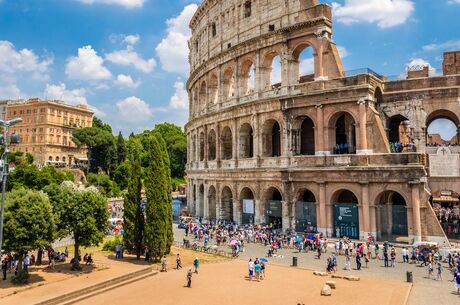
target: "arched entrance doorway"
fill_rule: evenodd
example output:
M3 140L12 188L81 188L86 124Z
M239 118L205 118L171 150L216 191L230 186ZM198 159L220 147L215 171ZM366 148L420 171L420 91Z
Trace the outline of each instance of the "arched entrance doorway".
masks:
M246 187L244 188L243 188L240 195L240 199L242 210L242 224L254 224L255 214L255 202L253 193L251 189Z
M306 232L308 233L313 232L317 232L316 204L316 199L313 193L309 190L305 190L300 193L297 203L296 201L296 213L295 211L296 219L295 218L296 226L296 232Z
M221 196L221 204L220 219L228 222L232 222L234 221L233 216L233 197L231 189L227 186L223 188Z
M407 208L405 199L399 193L391 191L387 191L379 195L376 203L377 207L377 213L376 217L377 223L377 239L382 240L389 240L396 241L398 237L408 237L408 229Z
M241 126L240 131L240 158L251 158L254 156L253 149L254 144L253 135L253 130L250 124L246 123Z
M209 220L214 221L218 220L217 219L216 206L216 190L214 186L210 186L208 192L208 206L209 212L208 214Z
M271 225L275 229L282 229L282 196L279 190L274 187L270 187L266 193L267 198L266 205L266 220L267 224Z
M345 236L354 239L359 239L359 227L358 202L357 198L354 193L348 190L341 190L336 192L335 196L333 196L334 214L334 231L333 233L334 237L341 238Z

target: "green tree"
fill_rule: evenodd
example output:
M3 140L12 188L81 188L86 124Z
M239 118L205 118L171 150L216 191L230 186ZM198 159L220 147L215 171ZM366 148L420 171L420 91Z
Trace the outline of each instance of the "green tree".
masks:
M28 164L33 164L34 160L34 158L32 154L28 152L27 151L25 158L26 156L26 161L27 159Z
M28 164L27 162L23 161L16 166L14 171L9 174L7 181L7 190L17 189L23 187L29 188L31 189L40 190L47 185L53 183L60 184L64 181L74 181L74 175L70 172L64 173L51 166L43 167L40 171L35 164Z
M103 194L108 197L116 197L120 196L120 190L117 184L113 181L110 178L107 174L103 173L97 174L92 173L88 174L87 179L88 185L91 185L97 187L99 191Z
M122 135L121 130L118 135L117 144L118 160L118 164L120 164L120 165L126 160L127 154L127 150L125 141Z
M121 190L125 190L128 186L129 179L130 175L130 161L126 160L118 166L116 170L112 173L113 180L118 186Z
M80 269L78 257L80 247L82 246L86 247L95 246L102 242L106 232L108 223L107 223L109 215L107 208L107 201L104 196L92 191L77 192L79 191L70 193L68 202L65 213L61 215L62 226L67 229L67 234L73 236L75 243L74 247L75 251L73 269L76 270Z
M124 198L124 229L125 233L123 239L126 249L134 249L138 260L140 257L144 240L144 231L145 219L141 204L141 199L142 182L140 158L139 156L142 149L142 147L139 140L132 138L130 141L129 161L131 165L129 168L129 176L128 191Z
M6 199L5 213L4 234L4 250L8 252L14 252L18 257L18 278L21 278L23 271L22 262L27 252L50 244L53 240L56 228L54 215L48 197L42 192L31 190L19 189L7 194Z
M157 124L153 131L159 133L163 138L166 144L167 151L169 155L170 161L171 173L172 177L179 177L181 178L185 176L185 167L187 160L187 140L185 132L178 126L174 124L168 123L164 123L162 124Z
M87 147L88 165L88 170L91 172L97 172L101 169L107 171L110 166L114 156L114 139L112 134L107 129L109 128L87 127L88 128L78 129L73 132L73 141L80 147L84 145Z
M169 222L167 218L167 210L166 203L169 199L166 195L166 191L170 186L170 182L167 177L166 170L166 165L164 161L163 151L158 136L155 132L150 138L149 150L150 156L150 163L146 173L145 186L147 201L145 209L146 219L144 240L150 251L151 257L154 261L159 261L163 255L167 254L168 234L166 228Z

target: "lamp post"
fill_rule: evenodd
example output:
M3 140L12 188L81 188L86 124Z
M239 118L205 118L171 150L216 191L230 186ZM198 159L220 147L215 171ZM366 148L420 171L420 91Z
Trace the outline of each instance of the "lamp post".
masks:
M4 149L2 158L3 162L2 167L2 194L0 216L0 258L2 257L3 235L4 209L5 211L5 199L6 183L8 172L8 153L9 127L14 125L23 121L22 118L16 118L8 121L0 120L0 126L4 127L3 142L0 138L0 145L3 145ZM11 137L12 143L19 143L19 138L17 137Z

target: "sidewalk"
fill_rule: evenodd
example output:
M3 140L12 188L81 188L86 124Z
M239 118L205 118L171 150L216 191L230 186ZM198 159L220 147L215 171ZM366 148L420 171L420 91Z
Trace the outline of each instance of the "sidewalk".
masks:
M19 287L0 288L0 304L5 305L27 305L34 304L80 289L96 285L105 281L119 277L129 273L141 270L149 266L142 261L137 261L133 258L129 258L119 261L112 259L113 256L101 255L95 257L96 263L106 267L88 273L72 274L58 273L60 272L45 274L44 270L32 276L42 276L45 280L31 285Z

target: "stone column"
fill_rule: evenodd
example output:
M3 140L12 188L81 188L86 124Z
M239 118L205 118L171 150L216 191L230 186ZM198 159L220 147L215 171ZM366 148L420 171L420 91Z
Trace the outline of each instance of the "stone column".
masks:
M289 205L288 201L281 201L282 209L282 225L283 231L284 231L290 228L290 221Z
M318 231L326 235L328 226L327 222L326 201L326 184L323 182L319 182L319 195L318 202L317 217L317 221Z
M392 218L392 211L393 207L391 202L387 202L386 204L387 216L386 214L387 223L386 221L387 227L387 231L386 229L387 236L391 236L392 234L393 219Z
M204 168L207 168L208 166L208 164L207 164L209 156L208 155L208 147L209 143L208 142L208 135L207 137L208 129L206 124L204 127Z
M412 203L413 230L413 234L414 242L418 242L422 240L421 218L420 205L420 192L419 188L420 186L420 182L418 181L412 181L411 183L410 181L412 193L411 199Z
M241 222L242 216L242 212L240 208L239 200L234 198L233 199L233 220L238 224L242 223Z
M357 154L368 154L372 153L372 151L368 149L367 134L367 106L368 100L366 99L361 99L358 101L359 109L359 149L357 149Z
M234 163L234 167L236 168L238 167L239 151L239 139L238 124L238 120L236 119L234 119L233 124L233 130L232 134L233 146L232 151Z
M315 55L314 53L315 65L315 80L326 80L327 76L324 75L323 54L324 47L324 43L327 42L327 38L323 37L320 33L319 35L317 35L318 46Z
M376 221L377 213L377 207L375 204L371 203L370 204L370 227L372 236L376 237L377 233L377 219Z
M361 238L365 239L371 231L370 219L369 196L369 186L368 182L361 182L362 198L361 207L362 205L362 218L363 222L362 224L362 229L360 223L360 230Z
M204 184L204 188L203 197L204 205L203 218L207 220L209 220L209 205L208 190L208 186L205 181Z
M317 127L316 129L315 154L318 155L327 155L330 153L325 149L324 124L324 120L323 105L316 105L317 113L316 123Z
M221 162L221 138L220 127L218 123L217 122L215 130L216 132L216 164L217 168L220 168Z
M221 210L222 207L221 202L221 192L220 183L216 183L216 220L218 221L222 219Z

